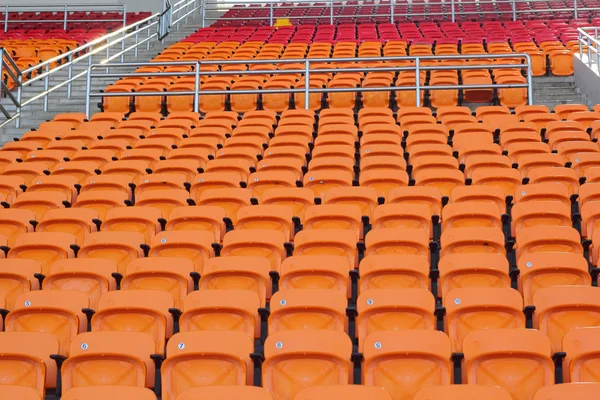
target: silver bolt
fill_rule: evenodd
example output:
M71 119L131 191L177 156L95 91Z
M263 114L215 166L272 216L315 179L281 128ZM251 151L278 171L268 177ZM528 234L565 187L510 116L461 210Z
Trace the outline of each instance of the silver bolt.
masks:
M283 347L283 343L281 342L276 342L275 347L279 349L281 349Z
M382 346L380 342L376 342L374 345L374 346L376 349L380 349Z

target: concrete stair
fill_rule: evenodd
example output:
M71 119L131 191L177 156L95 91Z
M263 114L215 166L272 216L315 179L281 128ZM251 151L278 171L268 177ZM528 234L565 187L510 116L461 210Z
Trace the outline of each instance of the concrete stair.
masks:
M556 77L551 76L547 77L535 77L533 83L533 96L534 104L539 105L547 105L551 110L554 106L562 104L584 104L591 106L587 97L580 89L577 85L573 76L565 77Z

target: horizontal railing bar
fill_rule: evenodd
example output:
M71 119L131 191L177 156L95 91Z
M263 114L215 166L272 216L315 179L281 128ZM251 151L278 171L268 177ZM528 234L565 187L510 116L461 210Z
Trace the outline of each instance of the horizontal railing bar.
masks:
M91 51L86 53L82 56L70 62L65 63L58 66L48 71L43 73L28 81L23 84L24 86L28 86L34 83L63 69L68 67L70 64L74 65L105 50L110 47L114 46L115 44L120 43L126 39L140 33L140 31L134 31L122 36L115 41L101 46ZM158 21L152 23L145 26L142 30L149 29L158 24ZM60 60L65 58L64 54L58 59ZM27 73L31 71L26 70L22 73Z
M411 86L371 87L366 88L362 87L342 88L309 88L308 93L334 93L357 92L376 92L397 91L416 90L418 86ZM271 94L294 93L305 93L308 91L304 88L283 88L279 89L234 90L202 90L199 92L200 96L204 95L251 94ZM516 83L514 84L464 85L432 85L419 86L419 90L464 90L504 88L528 88L528 83ZM99 93L90 93L90 97L127 97L192 96L197 93L193 91L173 92L121 92Z
M156 15L153 15L135 23L131 25L121 28L116 31L91 41L86 44L75 49L69 51L39 64L22 71L25 74L53 63L57 62L62 59L80 52L103 42L104 42L110 38L121 35L129 30L140 26L145 24L156 17ZM113 44L120 43L121 40L118 39L108 44ZM86 55L79 57L80 59ZM156 20L155 23L159 23Z

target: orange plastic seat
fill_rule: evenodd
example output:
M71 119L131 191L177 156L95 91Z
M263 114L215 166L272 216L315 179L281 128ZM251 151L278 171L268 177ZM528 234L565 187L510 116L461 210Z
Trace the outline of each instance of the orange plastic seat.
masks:
M415 288L429 289L429 264L427 258L419 255L399 254L385 254L383 255L371 255L366 257L361 261L360 266L361 278L359 284L359 292L362 293L370 289L392 289Z
M461 288L452 290L445 294L444 303L446 307L445 330L448 334L452 343L453 351L462 351L462 344L465 337L471 332L482 329L506 329L525 328L525 317L523 313L523 299L518 292L510 288Z
M349 400L358 400L366 398L374 400L391 400L392 398L388 392L384 389L379 387L374 387L359 385L332 385L330 386L316 386L308 387L299 391L293 400L324 400L334 398L343 398Z
M134 259L143 257L144 255L141 245L145 244L143 234L136 232L105 232L92 233L86 237L84 244L78 254L78 258L96 258L113 260L117 266L117 272L123 274L128 264Z
M265 361L263 365L263 387L270 391L275 399L283 399L292 398L300 391L309 386L345 385L349 383L352 369L348 355L351 351L352 345L348 336L342 332L316 330L314 331L282 331L269 335L265 343ZM281 369L282 365L288 365L287 372L283 373ZM315 367L308 369L301 366L308 364ZM299 352L304 355L300 359L295 355ZM284 385L280 384L285 381Z
M91 319L91 327L93 332L110 331L135 332L143 332L152 338L155 345L155 354L162 354L166 341L173 333L173 319L169 312L174 305L174 300L170 293L158 290L118 290L104 294L100 299L98 309ZM133 288L129 285L128 289Z
M26 259L12 259L8 260L4 258L0 260L0 292L4 301L4 308L8 310L14 309L16 299L23 293L32 290L39 290L40 285L38 277L41 272L41 267L38 261Z
M100 400L108 398L116 400L155 400L156 396L152 390L146 388L130 386L91 386L87 387L77 387L71 389L61 397L65 400L80 400L84 399L93 400Z
M271 300L271 313L269 319L269 335L279 331L302 330L324 330L346 332L347 328L345 313L347 302L346 294L335 290L321 289L290 289L288 290L281 290L274 294Z
M436 169L429 169L421 173L415 181L416 186L432 187L438 189L443 196L448 197L451 195L452 190L456 187L464 185L465 181L464 175L461 171L457 170L440 169L434 168Z
M483 398L491 400L511 400L512 398L510 394L505 390L496 386L491 386L475 385L450 385L434 386L420 390L413 399L416 400L475 400Z
M523 295L525 305L531 305L535 294L541 289L554 286L570 285L577 286L591 286L591 279L588 272L587 260L581 255L566 253L531 253L519 259L517 266L520 272L519 277L519 289Z
M282 261L279 285L280 290L297 289L325 289L338 291L348 297L351 296L349 273L350 267L348 260L344 256L322 255L303 255L289 257Z
M193 262L195 271L202 271L202 267L210 257L214 257L214 249L212 245L214 242L214 233L205 231L200 231L183 230L179 231L168 231L159 233L154 237L149 254L150 257L174 257L185 258Z
M449 292L455 289L468 288L511 288L511 281L508 273L509 269L508 262L505 255L498 253L494 254L486 253L455 253L443 255L439 263L438 296L444 296Z
M522 400L531 398L541 387L554 384L554 366L550 357L551 353L550 343L547 337L539 331L526 329L488 329L475 331L467 335L463 343L463 350L465 358L463 373L468 385L477 384L488 386L498 386L509 392L513 399ZM502 368L510 365L510 372Z
M530 183L534 184L538 183L553 182L559 182L565 185L570 194L577 194L579 189L579 180L577 175L574 170L568 168L540 167L542 168L537 168L531 171L529 175Z
M426 289L414 288L404 288L402 289L380 289L366 290L359 295L357 302L358 317L356 321L357 337L359 341L359 351L366 350L362 343L372 334L383 331L414 330L435 330L436 320L434 314L435 300L432 294Z
M74 258L74 253L71 247L76 241L75 236L65 233L34 232L21 234L17 239L14 246L10 250L7 256L8 259L14 258L21 259L30 259L39 262L42 270L42 274L47 275L52 264L59 260L69 258Z
M451 352L449 339L444 333L432 330L398 330L396 331L382 331L369 335L364 343L363 384L367 386L374 386L383 387L395 399L410 399L420 390L427 387L443 385L449 385L452 380L452 369L450 361ZM434 374L429 372L435 370Z
M24 233L33 232L33 226L30 222L36 220L36 215L33 211L25 209L0 209L0 234L4 235L7 239L7 243L8 247L12 247L19 235Z
M250 290L221 289L217 290L201 290L190 293L186 298L183 307L183 314L180 319L181 332L202 331L232 331L243 332L256 339L260 338L261 332L260 318L258 312L260 305L260 300L257 294Z
M594 326L598 326L598 314L600 310L597 299L600 294L596 287L580 286L556 286L539 289L533 297L533 304L535 308L533 319L534 328L538 329L549 338L554 352L561 351L563 339L566 334L574 329Z
M126 206L126 201L129 201L128 194L123 192L111 190L112 191L98 190L99 191L93 190L91 191L83 191L78 197L77 201L73 204L73 208L83 208L92 209L96 211L100 220L104 220L108 211L113 208Z
M515 188L520 185L522 180L518 170L503 168L481 168L474 171L472 178L472 183L476 185L493 186L501 188L506 196L514 196Z
M180 189L164 189L160 190L148 190L140 193L136 201L136 207L155 208L159 210L162 215L162 217L168 220L171 212L174 208L186 206L189 195L188 190Z
M521 202L514 205L512 209L512 236L515 237L518 231L523 228L537 226L541 227L546 226L572 226L571 213L570 207L557 202L539 203L541 202L529 201L531 202Z
M559 202L567 206L570 206L571 202L569 193L565 185L558 182L547 182L542 183L523 185L518 186L515 191L515 203L533 201L548 201Z
M600 383L586 382L584 383L568 383L557 385L546 386L540 389L533 398L535 400L567 400L574 397L584 400L592 400L594 397L596 392L600 387Z
M26 291L15 300L15 307L6 317L4 329L8 332L41 332L54 334L59 344L58 354L68 355L70 343L78 333L87 331L87 318L82 310L89 307L89 300L87 295L81 292L68 290Z
M548 253L555 252L583 254L583 249L581 245L581 239L578 231L571 227L559 226L546 226L542 227L530 227L521 229L516 236L517 240L517 259L531 253Z
M451 228L443 231L441 238L441 258L448 254L465 253L470 253L504 254L504 236L501 229L490 227L464 227L460 228Z
M58 208L60 209L50 210L46 212L36 228L36 232L60 232L72 234L76 239L76 244L80 246L82 245L86 236L91 233L97 231L97 226L96 224L98 215L96 211L91 209Z
M173 336L167 346L166 352L167 356L161 367L162 383L162 398L166 400L176 400L181 393L190 388L204 386L238 386L251 385L253 381L253 370L250 355L253 351L253 340L246 333L231 331L210 331L181 332ZM224 375L223 371L228 371Z
M155 345L151 336L145 333L135 332L103 331L105 332L86 332L79 335L71 342L70 356L63 364L61 369L62 377L62 388L66 393L75 388L101 386L126 386L144 388L154 388L155 371L154 364L150 356L154 351Z
M350 230L330 229L320 229L316 230L304 230L296 234L294 244L294 256L309 255L333 255L346 257L352 269L357 268L357 255L356 246L358 239L357 233Z
M54 389L56 384L57 369L55 361L49 357L53 354L58 354L59 348L58 341L55 336L49 333L33 332L1 332L0 353L3 357L0 365L8 385L3 385L0 389L14 386L25 389L29 388L35 391L39 399L44 398L47 389ZM7 398L17 398L11 396Z

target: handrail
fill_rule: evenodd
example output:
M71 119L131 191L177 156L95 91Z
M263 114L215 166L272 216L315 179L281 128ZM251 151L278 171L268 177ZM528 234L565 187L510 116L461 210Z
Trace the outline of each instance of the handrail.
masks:
M63 30L66 30L69 22L122 22L124 28L127 24L127 10L125 4L106 3L102 4L75 4L53 5L44 4L4 5L4 32L7 32L9 23L23 22L22 20L10 21L9 13L27 12L62 12L64 18L49 20L28 20L25 22L63 22ZM118 12L122 14L122 18L117 19L69 20L69 13L74 11L86 12L90 11L107 12ZM33 11L28 10L33 8Z
M17 90L17 116L0 123L0 128L16 118L16 128L20 127L20 116L22 108L44 97L44 111L48 110L49 95L62 87L67 86L67 98L71 97L72 82L84 77L88 72L87 68L73 77L73 66L86 61L88 66L93 64L93 57L106 52L106 57L100 62L106 64L119 57L124 61L123 55L132 50L137 58L138 48L144 44L150 50L150 42L155 39L162 40L170 31L171 26L179 23L193 13L199 10L201 6L198 0L182 0L171 5L164 11L153 15L124 28L118 30L37 65L19 72L18 80L16 84ZM25 89L42 80L44 81L44 90L23 101ZM50 88L49 81L51 76L66 68L68 69L68 78ZM32 72L43 70L43 72L31 79L23 82L23 77ZM121 48L116 54L110 54L111 49L120 44ZM126 48L126 40L134 37L134 43ZM178 19L171 23L174 13ZM58 66L51 68L52 64L61 62ZM140 34L146 34L145 38L141 39ZM80 57L74 57L79 53ZM184 16L180 17L185 12Z
M592 52L596 54L596 65L600 73L600 52L599 27L591 27L584 27L576 29L578 33L579 49L579 56L581 61L583 61L584 49L584 45L587 50L587 63L590 68L593 68ZM587 31L593 31L593 36L588 33Z
M389 57L295 59L251 60L214 60L182 62L147 63L103 64L90 65L88 69L86 91L86 116L91 117L91 99L105 97L188 96L194 96L194 111L199 112L199 95L258 94L305 93L305 108L309 109L309 94L316 93L402 91L413 90L417 92L416 105L421 106L419 94L421 90L449 90L527 88L528 104L533 104L532 75L531 57L524 53L504 54L455 55L441 56L411 56ZM304 88L288 88L248 90L208 90L200 88L200 78L205 75L278 74L303 74L308 77L313 73L369 72L377 71L415 71L415 86L392 86L344 88L310 88L310 79L306 79ZM182 66L184 65L195 67L193 72L157 73L153 72L135 73L127 73L127 76L152 77L177 76L195 76L195 91L162 92L131 92L91 93L92 78L119 78L125 75L117 73L94 74L94 70L108 66L112 68L155 66ZM511 69L526 69L526 83L459 85L421 85L419 77L421 71L436 70ZM201 71L203 65L231 65L278 64L304 64L304 68L283 70ZM422 61L433 61L475 59L490 59L488 58L525 59L527 63L517 64L473 64L441 65L421 66ZM408 61L414 64L410 66L389 66L330 68L311 68L311 64L327 62L331 64L353 62L393 62L395 61Z
M20 81L21 72L9 53L4 48L0 48L0 102L2 98L2 94L5 94L8 99L18 108L19 106L18 100L11 91L7 84L4 81L4 73L7 73L7 78L16 84ZM0 103L0 111L8 121L12 121L19 116L15 112L14 116Z
M370 5L383 7L390 6L390 11L386 13L350 15L335 15L333 10L351 7L338 0L324 0L330 4L315 6L316 0L265 0L249 2L245 0L202 0L204 6L202 16L202 27L206 27L206 21L269 20L269 25L273 25L275 17L274 10L291 9L297 9L328 8L330 12L323 15L285 16L280 17L291 20L313 19L328 20L331 25L337 19L341 20L355 18L388 17L391 23L395 23L395 17L428 16L446 16L450 14L452 23L456 21L456 15L489 15L493 14L512 15L513 22L517 20L518 15L527 14L566 12L572 12L574 19L578 18L578 13L584 11L598 11L600 7L579 7L577 0L573 0L573 8L519 9L515 4L524 3L548 3L557 2L564 5L563 0L446 0L446 2L432 3L411 3L395 0L391 0L387 3L367 3ZM206 11L221 11L237 4L242 4L250 6L238 9L245 10L263 10L269 7L269 17L206 17ZM410 7L415 6L435 5L444 7L444 12L424 12L420 13L410 12L403 13L397 12L397 6ZM477 9L473 11L466 10L460 6L471 5L481 5L484 4L511 4L510 9L505 10L497 9L493 11L486 11ZM255 7L260 5L265 7Z

